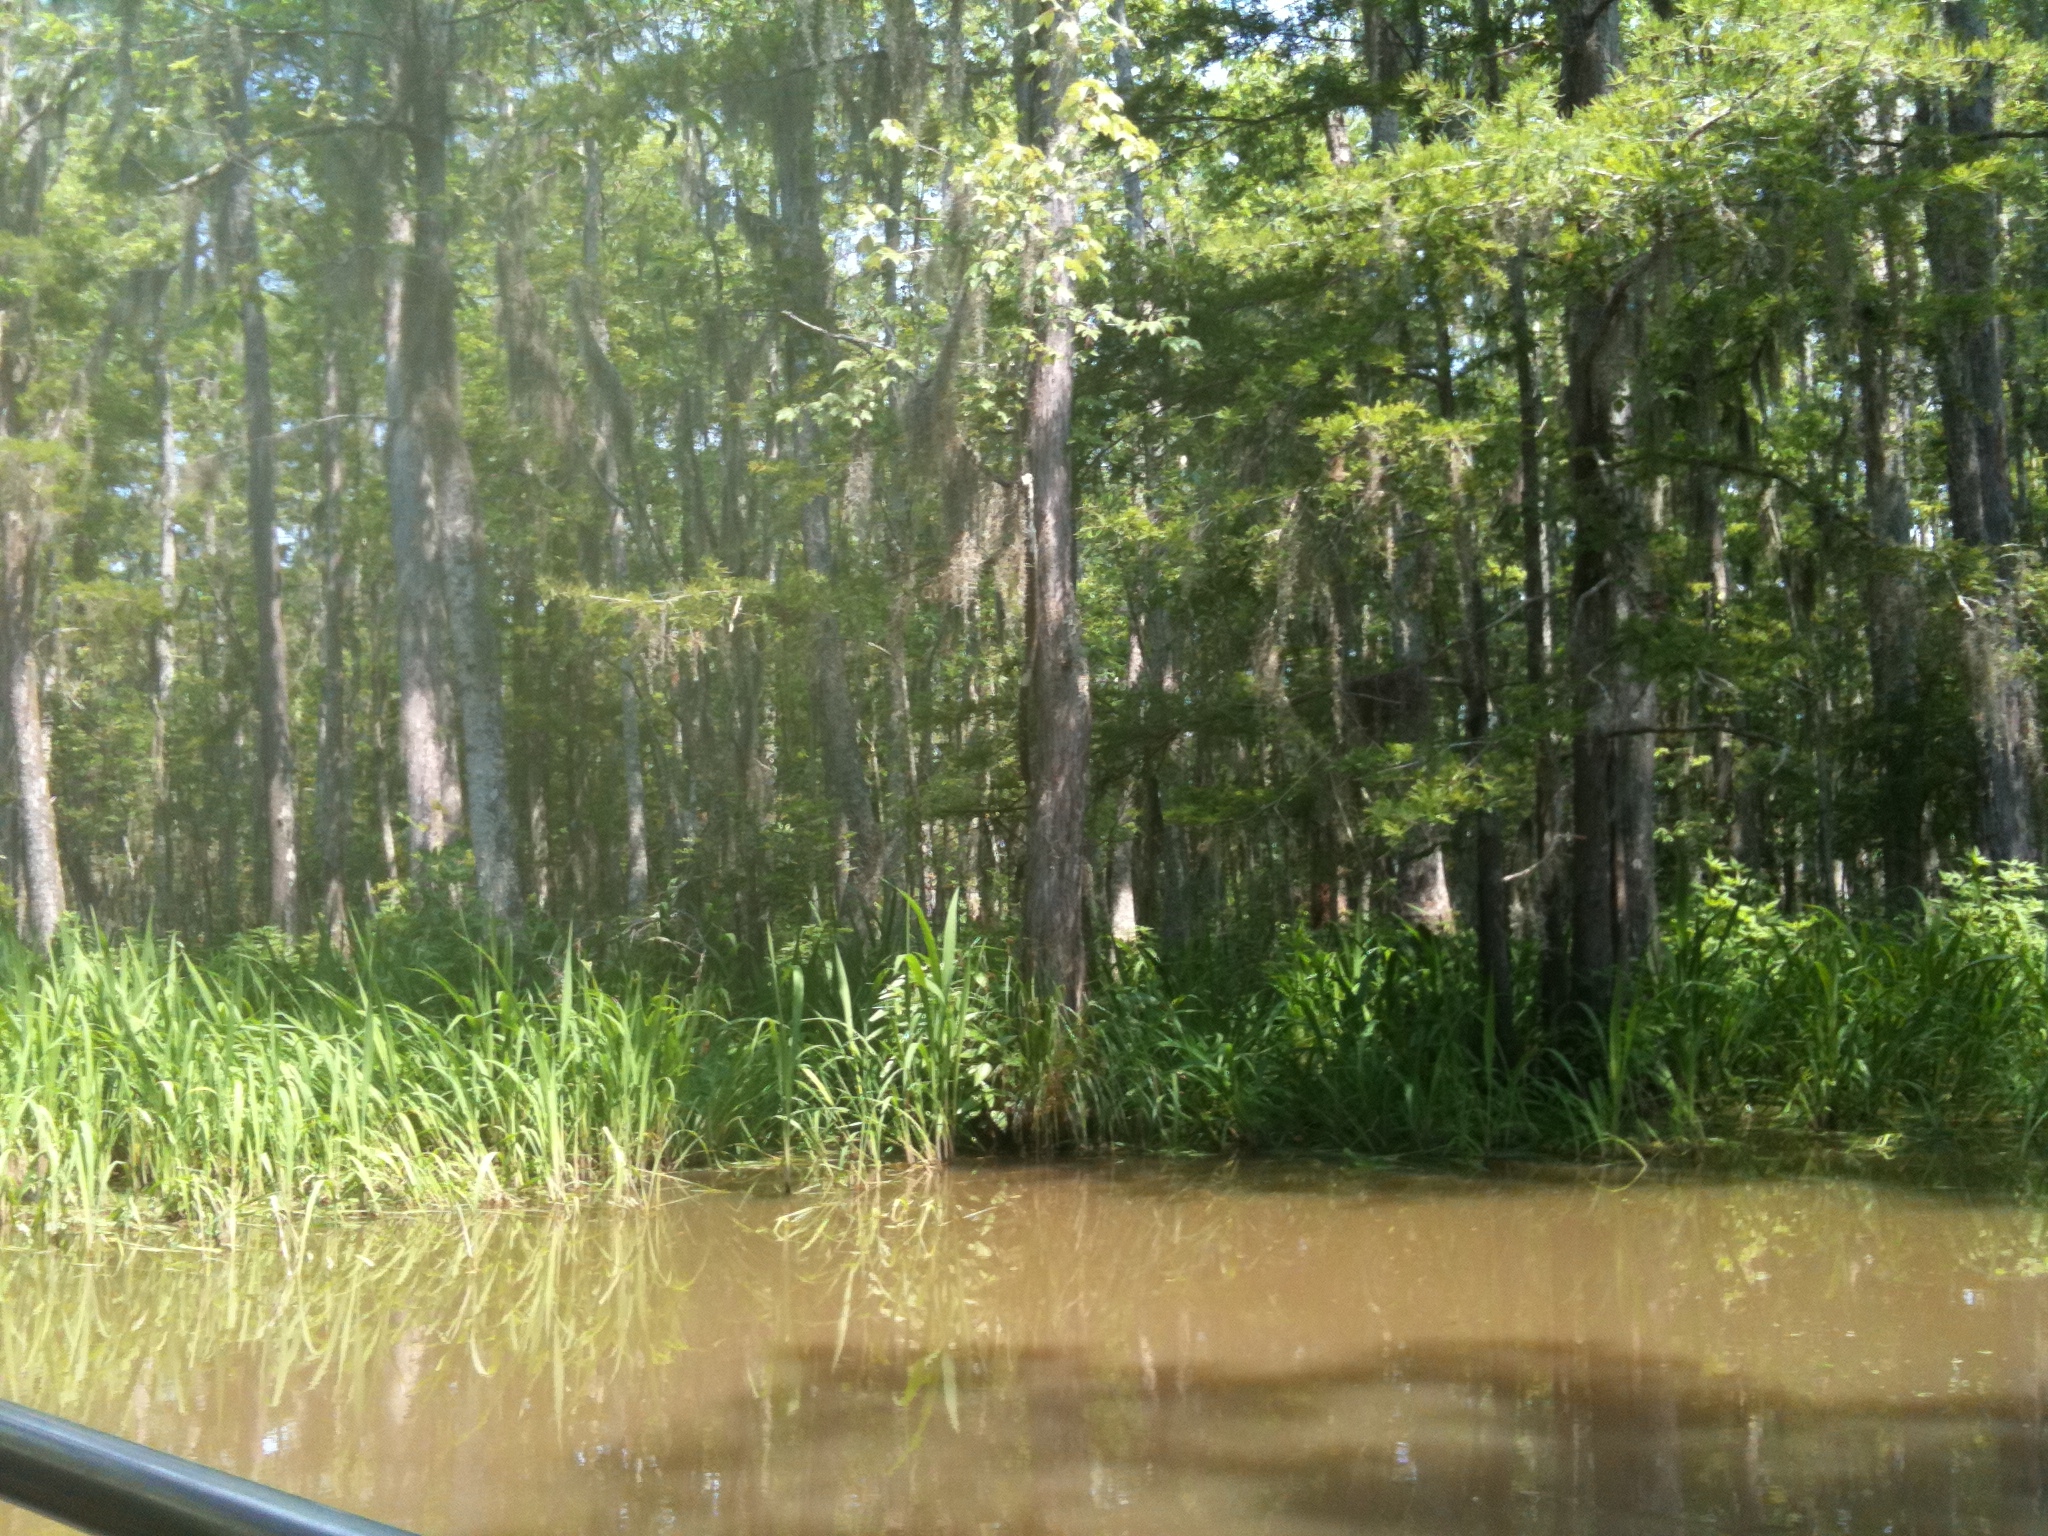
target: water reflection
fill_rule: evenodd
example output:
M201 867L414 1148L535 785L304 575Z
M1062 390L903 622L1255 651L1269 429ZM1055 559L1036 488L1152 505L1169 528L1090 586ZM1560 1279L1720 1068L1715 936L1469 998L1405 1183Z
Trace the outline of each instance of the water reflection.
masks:
M1111 1170L970 1170L935 1183L802 1203L705 1194L653 1213L369 1223L230 1254L0 1252L0 1392L427 1532L770 1531L1456 1532L2033 1531L2048 1529L2041 1444L2047 1230L2035 1210L1837 1180L1645 1184L1619 1191L1573 1182L1146 1167Z

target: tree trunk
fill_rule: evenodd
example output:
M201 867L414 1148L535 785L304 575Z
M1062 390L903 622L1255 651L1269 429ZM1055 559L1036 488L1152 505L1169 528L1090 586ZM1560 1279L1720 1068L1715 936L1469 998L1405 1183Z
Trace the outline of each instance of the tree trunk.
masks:
M1184 946L1190 936L1188 905L1184 898L1187 838L1185 828L1166 821L1164 780L1173 767L1182 734L1171 718L1181 681L1175 663L1176 632L1159 573L1148 570L1140 634L1143 666L1138 686L1139 716L1145 744L1135 786L1136 810L1134 883L1139 924L1152 930L1162 951L1170 952ZM1161 513L1148 496L1147 514L1156 524Z
M1518 252L1510 263L1508 299L1516 385L1518 462L1516 488L1522 548L1525 676L1540 710L1548 703L1553 631L1550 580L1549 526L1544 507L1541 441L1543 403L1537 377L1535 343L1527 302L1525 253ZM1568 906L1562 887L1566 864L1560 827L1562 800L1557 744L1547 728L1535 740L1530 838L1532 898L1539 938L1539 995L1542 1018L1556 1018L1568 1004L1570 985Z
M844 649L836 611L822 605L813 622L813 687L818 713L818 731L828 793L842 821L850 855L842 911L863 934L872 929L880 890L882 840L862 766L857 722L845 668ZM832 572L826 497L810 497L803 510L801 527L806 567L813 576L829 583Z
M823 492L807 497L799 515L804 568L820 585L819 606L812 625L812 686L825 787L839 824L846 858L836 893L842 915L863 935L872 933L880 890L883 844L862 762L857 713L847 679L844 642L830 584L833 572L830 497ZM801 84L789 87L774 121L776 167L781 189L780 202L790 248L789 312L800 319L789 322L784 338L785 385L796 399L829 384L835 357L818 333L833 329L816 153L815 84L818 79L807 36L800 47ZM805 470L816 468L819 432L814 421L800 420L796 429L796 455Z
M531 536L521 547L512 585L512 606L520 621L514 631L513 668L529 698L516 761L516 795L526 814L527 887L539 912L552 911L553 861L547 788L552 743L548 728L546 699L551 685L556 602L539 596L537 576L547 557L554 498L540 497ZM496 250L499 307L498 327L504 346L509 403L517 419L540 427L549 445L573 458L578 451L575 412L560 360L549 338L547 309L526 268L526 249L547 183L531 176L510 201Z
M1128 112L1135 87L1135 71L1132 52L1126 35L1127 27L1125 0L1112 0L1111 19L1116 34L1111 52L1117 92ZM1142 176L1136 167L1127 165L1122 176L1125 229L1131 240L1142 244L1145 236L1145 220ZM1342 133L1340 118L1337 132Z
M1582 276L1565 300L1566 404L1570 480L1576 523L1570 660L1578 721L1573 740L1572 983L1574 1000L1596 1019L1608 1015L1617 981L1653 943L1656 912L1653 835L1656 691L1621 650L1620 627L1641 608L1645 581L1643 538L1617 470L1614 418L1626 288ZM1562 0L1560 108L1569 114L1605 93L1621 64L1618 9L1604 0Z
M47 950L65 910L65 897L41 706L41 679L35 650L38 573L42 560L39 522L45 489L31 469L10 466L0 487L0 663L5 669L5 697L22 848L20 901L22 935L37 948Z
M1360 8L1359 50L1366 65L1371 96L1369 107L1369 152L1380 154L1396 146L1402 137L1398 94L1402 82L1410 70L1403 38L1386 0L1364 0Z
M1026 971L1035 989L1077 1013L1084 1004L1086 987L1085 910L1090 889L1085 837L1091 704L1076 588L1077 563L1069 444L1075 368L1075 293L1065 260L1055 260L1039 302L1038 345L1029 383L1024 459L1028 485L1027 673L1022 750L1028 801L1021 938ZM1025 138L1062 169L1076 131L1054 119L1076 65L1072 11L1056 4L1042 36L1034 25L1018 42L1041 49L1046 63L1029 72L1030 113L1019 123ZM1047 199L1047 255L1061 257L1075 218L1074 198L1057 179Z
M1683 475L1691 541L1701 563L1704 589L1700 617L1707 633L1719 640L1725 633L1731 588L1721 490L1723 471L1717 463L1722 395L1716 378L1713 339L1702 337L1693 355L1685 437L1689 461ZM1713 814L1725 824L1733 820L1735 757L1732 736L1715 721L1706 733L1707 759L1706 791ZM1709 691L1728 685L1703 679L1697 698L1702 715L1717 715L1721 708ZM1693 875L1690 851L1683 872L1689 881Z
M418 444L442 578L462 728L464 797L479 905L488 916L503 923L517 920L521 901L503 739L503 711L494 620L478 573L484 558L474 499L474 479L463 429L455 324L456 288L448 253L449 196L446 163L450 131L449 86L460 61L454 19L446 0L412 0L406 7L395 65L397 106L412 153L414 206L400 320L402 413Z
M643 912L649 899L650 865L648 848L646 800L635 657L629 628L627 653L620 659L621 750L626 817L626 906L629 913Z
M149 358L157 437L157 463L153 494L157 526L157 585L160 608L150 632L151 695L151 793L155 923L170 923L174 896L168 738L171 698L175 677L175 615L177 606L179 546L176 523L180 464L163 325L163 295L160 287L156 301L156 317Z
M583 143L584 189L581 280L571 299L588 386L592 427L591 460L608 537L610 583L623 595L629 588L629 535L643 516L633 455L634 416L610 356L609 337L601 303L602 161L594 140ZM625 819L626 910L637 914L647 906L650 879L644 770L642 758L636 656L636 622L628 609L618 674Z
M243 369L243 405L247 439L246 506L256 626L256 687L259 832L267 871L267 922L288 933L296 931L298 874L293 763L289 726L289 690L280 573L276 544L275 429L270 377L270 355L248 141L247 79L239 28L229 27L229 96L226 124L231 146L225 184L226 221L225 244L238 287Z
M893 802L894 822L888 839L897 845L892 856L885 851L885 866L893 870L903 889L920 898L926 882L917 754L914 742L906 631L916 589L910 558L911 544L907 533L904 540L905 568L898 572L900 584L892 601L886 637L890 770L890 793L883 804Z
M1504 848L1499 811L1489 804L1472 813L1475 887L1474 926L1480 982L1490 1005L1495 1047L1503 1063L1512 1066L1521 1055L1516 1029ZM1488 630L1491 622L1477 555L1477 529L1467 538L1474 557L1466 562L1464 607L1466 624L1465 731L1471 761L1483 770L1485 741L1490 721Z
M2036 699L2021 658L2013 510L2007 456L2002 317L1998 298L1999 212L1995 192L1967 181L1939 184L1926 198L1927 252L1937 303L1935 359L1940 392L1951 524L1957 542L1989 552L1990 588L1965 599L1965 660L1978 750L1981 803L1980 846L1996 861L2030 861L2036 857ZM1994 151L1994 77L1989 64L1975 64L1964 86L1946 95L1946 149L1949 165L1964 165ZM1960 48L1982 41L1989 35L1977 0L1953 0L1942 9L1951 36Z
M415 856L440 852L463 817L463 796L451 739L453 707L445 672L446 619L434 533L428 513L424 455L417 424L408 416L403 380L406 253L412 245L412 219L398 211L392 217L393 260L387 278L385 318L387 439L386 472L393 554L398 707L397 747L404 778L407 846Z
M1865 583L1866 637L1879 756L1878 816L1885 904L1895 912L1908 912L1915 906L1927 869L1921 826L1925 798L1919 729L1918 640L1921 597L1913 543L1913 516L1900 446L1906 441L1894 411L1891 384L1893 358L1888 339L1890 308L1871 296L1862 304L1858 340L1858 383L1866 510L1871 539Z
M1472 813L1474 864L1474 922L1479 980L1489 1002L1495 1048L1506 1063L1513 1064L1520 1055L1516 1034L1505 856L1498 809L1487 803ZM1475 510L1462 511L1457 532L1465 642L1462 649L1467 761L1483 775L1491 712L1489 635L1490 619L1481 554L1481 530ZM1440 418L1449 422L1457 413L1452 340L1447 313L1440 300L1434 303L1436 327L1436 380ZM1462 487L1464 464L1453 448L1449 476L1454 497ZM1480 1059L1490 1070L1492 1063L1482 1048Z
M40 670L36 650L39 577L51 489L47 461L19 451L0 456L0 664L21 854L16 910L20 934L38 949L48 950L65 910L65 894L42 711ZM56 165L51 138L62 122L46 95L47 84L14 72L11 50L0 55L0 74L8 82L0 94L0 194L5 233L24 246L38 234L44 191ZM0 434L19 440L34 436L24 395L37 370L34 280L11 244L0 256Z
M1135 823L1136 791L1128 780L1118 789L1108 862L1107 883L1108 924L1111 938L1119 944L1135 942L1140 934L1137 893L1136 862L1138 831ZM1134 603L1127 621L1127 661L1124 678L1126 697L1139 697L1147 669L1143 644L1141 616Z
M320 489L320 555L322 583L320 646L322 674L315 774L316 837L319 850L322 918L329 943L340 948L347 943L345 870L349 817L351 755L349 749L347 651L346 640L353 581L343 526L342 381L338 344L331 336L321 356L321 418L318 442Z
M1426 616L1434 580L1433 555L1428 535L1411 509L1404 505L1395 508L1389 586L1393 674L1387 739L1415 748L1415 765L1420 768L1434 733L1435 715L1428 672L1429 647ZM1443 856L1444 827L1435 823L1418 823L1405 832L1396 855L1396 904L1400 918L1425 932L1448 933L1456 925Z

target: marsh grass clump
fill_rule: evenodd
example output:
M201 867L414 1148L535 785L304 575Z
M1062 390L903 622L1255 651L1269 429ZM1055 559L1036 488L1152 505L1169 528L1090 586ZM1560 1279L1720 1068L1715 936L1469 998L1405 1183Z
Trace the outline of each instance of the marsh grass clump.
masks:
M66 1228L181 1220L224 1234L249 1215L646 1197L661 1179L699 1167L779 1163L786 1180L943 1162L962 1152L1115 1148L1465 1157L1708 1141L1751 1133L1992 1134L2027 1143L2048 1117L2048 930L2032 873L1978 868L1907 923L1782 910L1732 879L1696 894L1669 919L1660 952L1603 1018L1571 1017L1534 1030L1534 999L1523 998L1525 1054L1502 1060L1464 942L1389 925L1301 926L1163 959L1135 945L1113 954L1084 1022L1060 1017L1030 999L998 943L949 910L934 924L913 911L896 946L863 961L818 932L778 949L770 964L667 970L568 941L539 956L481 943L414 964L389 934L348 961L276 942L201 953L170 939L71 933L46 960L17 947L0 955L0 1204L10 1222Z

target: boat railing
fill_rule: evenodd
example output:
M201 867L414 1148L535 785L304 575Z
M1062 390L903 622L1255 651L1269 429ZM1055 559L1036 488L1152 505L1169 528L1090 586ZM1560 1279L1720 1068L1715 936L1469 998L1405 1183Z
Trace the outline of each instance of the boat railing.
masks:
M97 1536L409 1536L398 1528L369 1520L5 1400L0 1400L0 1499Z

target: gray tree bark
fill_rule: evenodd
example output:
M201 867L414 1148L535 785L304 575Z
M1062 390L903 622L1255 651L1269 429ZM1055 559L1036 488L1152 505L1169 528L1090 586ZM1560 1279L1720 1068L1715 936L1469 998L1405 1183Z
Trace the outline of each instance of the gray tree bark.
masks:
M1541 440L1543 401L1537 378L1535 340L1527 300L1525 255L1519 252L1510 264L1508 301L1516 383L1518 464L1516 486L1523 565L1524 673L1539 706L1548 699L1554 635L1549 523L1544 504ZM1539 939L1539 994L1542 1018L1557 1017L1567 1005L1570 993L1570 954L1569 905L1564 892L1563 792L1557 743L1546 729L1535 742L1530 843L1534 905Z
M1966 599L1965 658L1978 751L1981 809L1979 841L1986 855L1997 861L2030 861L2037 856L2035 799L2038 779L2037 700L2020 658L2014 516L2007 455L2002 316L1997 292L2000 230L1996 192L1982 186L1946 181L1929 193L1925 209L1928 262L1938 306L1934 352L1940 393L1952 532L1959 542L1988 552L1991 588ZM1995 80L1989 64L1975 64L1965 85L1946 94L1946 154L1949 165L1964 165L1993 151ZM1978 0L1952 0L1941 8L1950 36L1960 48L1984 41L1989 33Z
M882 838L861 761L858 725L845 668L844 645L836 613L827 599L813 621L813 674L820 742L829 795L844 825L849 854L844 909L859 929L869 929L876 915L883 855ZM802 513L801 530L806 570L827 583L833 572L827 497L818 496L808 499Z
M438 547L428 513L424 454L417 423L408 415L403 382L406 255L412 244L412 219L401 210L392 215L393 258L387 276L384 329L386 357L386 475L393 554L397 681L397 749L405 786L406 842L413 856L440 852L463 819L462 788L451 736L454 720L452 692L446 673L446 612L440 577Z
M1895 911L1910 911L1924 882L1926 863L1922 824L1926 791L1918 719L1919 620L1922 597L1913 540L1913 518L1902 450L1905 439L1893 400L1894 355L1889 339L1895 318L1889 296L1870 293L1859 304L1858 331L1859 412L1866 512L1871 539L1864 585L1867 648L1874 715L1880 743L1879 830L1886 905Z
M322 674L315 767L315 821L320 863L321 915L329 943L339 948L347 942L346 851L349 824L350 764L348 713L347 632L354 579L343 527L344 460L341 416L344 402L338 344L331 336L321 355L321 416L318 441L320 494L319 537L322 589L320 648Z
M1387 739L1416 748L1418 762L1434 735L1434 711L1428 672L1429 641L1426 617L1434 581L1434 564L1427 534L1407 505L1395 507L1389 568L1390 650L1393 670ZM1456 924L1444 862L1442 825L1432 823L1415 825L1403 836L1396 855L1396 898L1398 915L1405 921L1427 932L1448 933Z
M1088 665L1082 642L1076 587L1077 564L1069 441L1074 389L1076 296L1062 250L1076 214L1071 194L1056 186L1045 209L1046 248L1037 254L1048 270L1040 298L1037 352L1030 376L1024 449L1028 491L1027 669L1022 750L1028 801L1021 938L1026 973L1039 992L1078 1013L1085 1002L1087 976L1084 918L1090 886L1085 840L1089 740L1092 721ZM1046 63L1027 72L1028 114L1020 114L1020 136L1058 165L1069 155L1075 130L1056 121L1057 108L1076 69L1071 10L1055 4L1043 32L1034 25L1019 36L1019 45L1044 51Z
M166 276L155 289L149 359L153 404L157 429L157 466L152 492L157 529L157 583L160 611L150 628L152 856L154 883L154 920L169 923L174 894L168 739L170 709L176 669L175 618L178 601L179 546L175 508L179 491L179 459L164 322Z
M400 10L394 53L395 95L413 166L412 240L407 259L400 323L400 384L403 414L417 442L440 561L462 731L464 796L479 906L500 922L517 921L521 900L503 740L503 713L495 628L479 575L484 559L474 497L474 479L463 427L455 322L456 287L448 253L449 197L446 158L451 127L449 91L461 57L453 12L446 0L407 0Z
M289 683L276 532L275 420L270 377L270 354L250 156L246 65L239 27L228 28L228 78L225 120L229 149L224 188L226 216L224 243L238 289L243 371L243 410L246 433L246 510L256 626L256 678L259 841L265 855L267 922L289 934L297 929L298 867L293 757L289 726Z
M634 460L634 418L624 387L611 360L608 331L602 309L601 260L603 190L601 153L593 140L582 145L584 176L582 268L572 304L589 392L589 412L592 424L591 463L606 524L611 583L623 594L630 580L629 535L644 518ZM645 908L649 895L650 867L636 663L636 625L630 613L624 625L625 649L619 665L621 748L626 818L625 835L626 908L635 914Z
M1493 805L1483 805L1471 815L1474 862L1474 923L1479 979L1490 1006L1495 1050L1510 1065L1518 1058L1504 845L1499 812ZM1485 743L1491 723L1490 613L1480 555L1481 533L1476 508L1461 512L1457 542L1462 592L1464 729L1467 760L1479 771L1485 768ZM1451 336L1446 309L1436 304L1436 379L1440 417L1448 422L1458 415ZM1450 475L1454 494L1462 483L1462 461L1453 456ZM1491 1069L1482 1040L1479 1059Z
M830 495L822 491L807 498L799 516L805 570L821 584L819 607L812 624L812 677L820 752L828 794L840 825L846 851L839 893L841 911L862 934L874 931L885 848L862 761L857 713L847 677L844 640L829 584L833 573ZM780 200L790 248L790 311L796 316L785 333L785 369L791 390L808 390L830 373L835 351L818 333L831 330L828 263L823 234L815 144L815 70L807 41L801 46L802 82L790 88L775 121L775 157L782 190ZM795 451L806 470L815 467L819 434L814 422L799 423Z
M48 468L28 455L10 454L0 459L0 688L4 697L21 854L17 891L17 920L22 937L47 951L62 919L66 903L41 704L41 678L37 654L39 581L51 491ZM11 76L0 100L0 140L7 160L0 167L0 217L6 233L25 243L39 232L44 191L55 168L57 117L50 108L47 82ZM0 299L0 432L15 440L36 435L25 394L38 369L33 279L19 272L14 255L0 255L0 278L6 278L7 297ZM11 34L0 34L0 43L11 43Z
M1369 111L1369 148L1372 153L1382 153L1398 144L1403 134L1397 96L1401 83L1410 70L1406 45L1397 21L1385 0L1365 0L1361 6L1359 50L1366 65L1371 96Z
M1569 478L1577 529L1573 567L1570 663L1578 722L1573 739L1572 984L1574 1000L1596 1018L1607 1015L1618 979L1651 947L1656 921L1653 836L1656 691L1621 648L1621 626L1641 610L1646 584L1644 533L1615 463L1619 447L1614 421L1628 290L1584 277L1566 299L1567 419ZM1618 10L1607 0L1561 0L1560 17L1560 109L1573 113L1606 93L1621 64Z
M19 891L21 933L39 949L48 949L65 910L65 897L41 706L41 677L35 648L43 505L47 490L32 472L12 466L0 473L0 664L5 670L5 696L22 850Z
M893 803L895 818L887 839L894 847L884 849L884 868L892 870L902 889L922 897L925 888L924 827L920 809L918 756L914 739L907 651L907 627L915 590L907 535L901 584L891 606L885 644L887 673L890 782L885 804Z
M1490 1003L1495 1048L1504 1064L1512 1065L1521 1056L1515 1014L1504 842L1499 811L1490 805L1473 812L1474 890L1474 926L1480 982ZM1475 766L1484 766L1484 745L1490 724L1489 606L1477 557L1477 529L1468 534L1464 548L1472 553L1464 560L1465 674L1465 732L1468 754Z
M504 345L509 402L518 419L540 426L550 447L573 459L579 453L575 410L550 333L546 307L526 268L526 251L548 182L528 174L508 203L495 254L499 303L498 328ZM525 813L529 892L539 911L551 911L554 879L548 788L553 742L541 710L530 710L517 752L518 794ZM515 672L529 682L549 675L553 648L548 637L559 619L556 602L540 598L536 577L549 543L550 513L543 499L532 538L524 544L512 581L512 606L531 627L537 621L542 638L532 639L530 626L515 630Z

